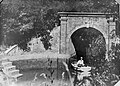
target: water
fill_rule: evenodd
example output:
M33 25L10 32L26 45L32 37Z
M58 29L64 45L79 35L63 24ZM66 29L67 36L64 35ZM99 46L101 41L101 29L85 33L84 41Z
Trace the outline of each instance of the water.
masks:
M19 72L23 74L23 76L18 78L17 86L70 86L70 83L67 72L65 70L51 69L29 69L25 70L22 70ZM63 74L64 77L62 77Z

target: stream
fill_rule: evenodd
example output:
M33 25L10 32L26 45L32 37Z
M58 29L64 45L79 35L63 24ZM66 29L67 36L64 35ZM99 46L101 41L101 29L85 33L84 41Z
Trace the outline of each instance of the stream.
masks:
M67 72L63 70L53 69L28 69L26 70L22 70L19 72L23 74L23 76L19 77L17 82L17 86L69 86L69 80ZM52 72L50 72L50 70L52 70L52 71ZM51 76L51 74L53 72L53 73Z

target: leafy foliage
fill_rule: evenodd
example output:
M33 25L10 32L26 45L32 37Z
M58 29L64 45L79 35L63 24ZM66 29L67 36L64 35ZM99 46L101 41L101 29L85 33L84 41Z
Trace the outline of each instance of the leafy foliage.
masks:
M119 76L120 72L118 71L120 70L119 67L120 59L119 61L120 47L119 48L120 45L118 44L115 45L113 42L110 52L109 50L109 61L108 61L104 59L97 64L96 62L95 64L95 68L92 72L93 76L93 80L96 81L93 83L97 85L95 86L112 86L119 81L120 77Z

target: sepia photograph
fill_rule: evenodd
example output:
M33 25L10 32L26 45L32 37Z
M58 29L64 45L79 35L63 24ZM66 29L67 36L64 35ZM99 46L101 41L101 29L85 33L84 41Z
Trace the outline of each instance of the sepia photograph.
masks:
M120 86L120 0L0 0L0 86Z

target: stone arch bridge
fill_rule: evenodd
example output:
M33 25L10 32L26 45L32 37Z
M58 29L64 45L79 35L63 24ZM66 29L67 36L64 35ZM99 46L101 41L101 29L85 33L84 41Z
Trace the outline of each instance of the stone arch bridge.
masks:
M62 54L72 54L76 51L75 50L71 41L71 37L70 39L71 36L75 31L84 27L88 28L90 27L95 29L101 32L105 39L106 43L106 58L108 58L108 51L110 50L111 44L111 40L110 35L111 31L116 30L116 22L112 20L114 20L114 18L115 15L114 14L106 13L88 13L72 12L59 12L61 24L60 26L60 30L59 35L60 33L59 40L59 53Z

